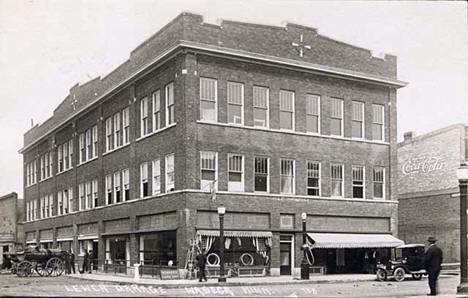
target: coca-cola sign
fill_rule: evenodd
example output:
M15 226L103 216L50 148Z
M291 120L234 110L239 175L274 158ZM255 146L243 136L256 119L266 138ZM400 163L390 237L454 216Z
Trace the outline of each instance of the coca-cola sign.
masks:
M422 173L429 173L435 171L444 169L447 166L445 161L441 158L437 157L418 157L410 159L404 163L403 162L402 169L402 173L405 175L415 174Z

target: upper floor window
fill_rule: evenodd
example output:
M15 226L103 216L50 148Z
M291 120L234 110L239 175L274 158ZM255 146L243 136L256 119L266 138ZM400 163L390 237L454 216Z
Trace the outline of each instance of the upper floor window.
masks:
M92 181L92 204L93 208L97 207L98 205L98 196L99 192L98 185L98 181L99 180L95 179L93 180Z
M200 186L202 191L211 191L211 187L213 187L213 183L217 178L217 152L200 152L200 161L201 177L201 181Z
M257 192L268 192L269 190L269 159L266 157L255 157L254 160L254 168L255 166L254 173L255 177L254 178L254 191Z
M306 128L307 132L312 133L320 133L320 96L316 95L308 94L306 96Z
M279 97L280 101L280 129L290 130L294 130L295 122L294 124L295 119L294 114L294 92L291 91L281 90L280 91Z
M123 138L123 134L121 128L121 119L119 111L118 113L115 113L113 117L114 123L114 147L117 148L121 146L122 146Z
M294 194L295 188L294 190L295 184L295 175L294 177L295 169L295 164L294 160L286 159L281 159L281 169L280 173L281 177L280 182L280 192L283 194Z
M152 161L152 174L153 178L152 183L152 191L153 195L158 194L161 192L161 174L160 161L159 159Z
M320 196L320 163L316 161L309 161L307 164L307 194L313 196Z
M361 139L364 138L364 103L362 102L353 101L352 104L352 137Z
M160 90L156 90L152 95L152 99L153 117L153 131L157 131L157 130L161 129L161 113L160 108L161 110L160 94Z
M374 104L372 105L373 113L372 134L373 141L374 140L384 141L384 106L382 105Z
M58 192L57 195L58 208L57 209L58 215L67 214L70 212L73 212L73 190L74 189L70 188Z
M331 196L334 197L343 197L343 165L339 164L332 164L331 167Z
M228 190L233 191L244 192L244 159L243 155L235 154L228 154Z
M114 191L114 202L117 203L122 202L122 198L121 179L121 172L117 171L119 172L115 172L113 177L114 177L113 181Z
M330 134L332 135L339 136L343 136L343 99L331 98L330 102L331 106L330 105L331 110L330 117Z
M365 189L364 182L365 173L364 168L363 166L353 166L352 169L352 176L353 198L364 198Z
M217 120L217 80L213 79L205 78L200 78L200 119L205 121L209 121L216 122Z
M47 179L53 175L52 166L53 168L53 151L51 151L44 154L40 157L40 160L41 180Z
M373 174L373 197L383 199L385 195L385 168L383 167L374 167Z
M269 89L265 87L255 86L253 88L253 102L254 124L255 127L260 127L269 128Z
M149 133L148 118L148 101L147 97L144 97L144 98L140 100L140 136L143 136Z
M129 135L130 118L129 115L129 109L128 107L124 109L123 108L122 115L123 133L123 144L127 144L130 142Z
M33 161L26 164L26 185L27 187L32 185L36 183L37 181L37 177L36 160L33 160Z
M166 110L166 126L168 126L175 123L175 109L174 88L174 83L172 82L165 86Z
M125 201L130 200L130 174L129 169L125 169L122 171L123 181L123 200Z
M57 147L57 157L58 161L57 166L57 172L62 172L71 168L71 163L73 150L72 147L73 147L72 142L74 140L69 140L69 141L62 144Z
M106 184L106 202L108 205L112 204L113 200L112 195L112 174L108 174L110 175L107 175L105 180Z
M140 195L141 197L145 197L149 196L149 191L148 172L148 164L149 163L145 162L140 165L140 177L141 181L140 188Z
M113 124L112 117L108 117L105 122L106 138L106 150L107 152L113 150L114 148L114 142L113 138L114 138L113 132L112 125Z
M243 103L244 99L243 84L239 83L231 82L227 82L227 102L228 118L227 122L229 123L243 125Z
M97 145L98 139L97 130L97 126L94 126L79 135L80 159L80 163L83 163L90 159L98 157L97 156Z
M169 192L174 191L175 187L175 179L174 170L175 166L174 161L174 154L170 154L165 156L166 165L165 163L166 177L166 189L165 187L166 192Z

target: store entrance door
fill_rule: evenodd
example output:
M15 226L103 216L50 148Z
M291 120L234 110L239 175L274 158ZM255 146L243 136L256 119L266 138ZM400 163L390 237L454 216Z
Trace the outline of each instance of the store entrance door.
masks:
M97 271L98 269L98 241L96 238L94 241L93 239L92 251L92 255L90 256L91 260L92 268L93 271Z
M293 236L291 235L280 235L280 275L290 275L292 274L293 264L293 252L294 254L293 245Z

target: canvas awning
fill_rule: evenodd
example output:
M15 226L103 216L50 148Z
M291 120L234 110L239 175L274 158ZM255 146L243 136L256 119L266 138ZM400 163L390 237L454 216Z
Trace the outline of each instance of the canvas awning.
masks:
M404 244L403 241L396 238L389 234L351 234L329 233L308 233L308 235L313 241L312 248L385 248L396 247Z
M272 232L268 231L224 231L224 236L227 237L242 237L255 238L253 237L260 238L271 238L272 236ZM198 229L197 234L203 236L210 236L219 237L220 233L219 230L199 230Z

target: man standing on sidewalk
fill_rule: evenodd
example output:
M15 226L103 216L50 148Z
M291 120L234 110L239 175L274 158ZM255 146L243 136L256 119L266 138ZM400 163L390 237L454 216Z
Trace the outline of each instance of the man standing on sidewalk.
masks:
M436 296L437 292L436 286L438 277L441 269L441 264L443 260L443 254L441 249L435 244L437 238L431 236L427 239L430 245L426 252L424 259L424 266L428 274L428 282L430 289L430 293L427 295Z
M196 257L197 263L198 263L199 273L199 282L202 282L203 280L207 281L206 274L205 276L206 259L206 255L203 249Z
M68 268L69 272L70 275L73 271L73 274L77 273L75 271L75 256L72 250L70 248L69 253L69 265L70 267Z

